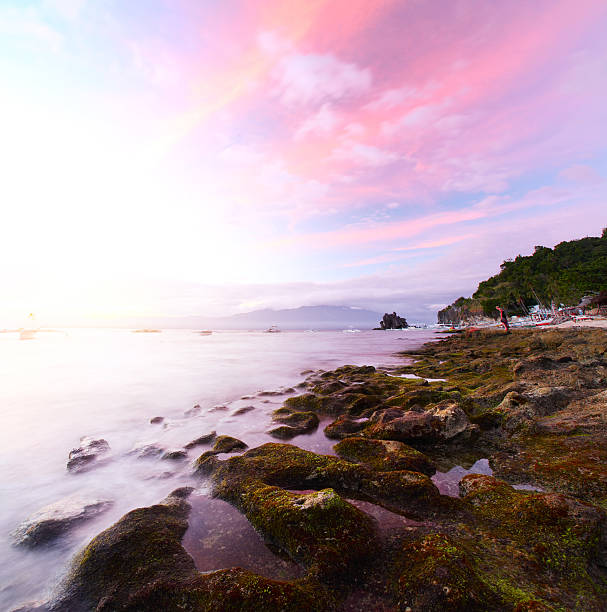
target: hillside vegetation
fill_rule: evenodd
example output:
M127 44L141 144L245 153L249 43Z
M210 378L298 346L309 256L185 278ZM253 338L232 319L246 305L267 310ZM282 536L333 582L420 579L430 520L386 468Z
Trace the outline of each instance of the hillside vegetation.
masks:
M526 314L528 308L538 303L538 298L544 304L549 306L553 299L556 304L576 305L584 295L607 291L607 227L600 237L590 237L559 243L553 249L537 245L533 254L529 256L518 255L515 259L504 261L500 267L500 273L480 283L472 298L461 297L452 304L438 313L439 322L454 323L479 316L495 316L495 306L499 305L506 309L509 314Z

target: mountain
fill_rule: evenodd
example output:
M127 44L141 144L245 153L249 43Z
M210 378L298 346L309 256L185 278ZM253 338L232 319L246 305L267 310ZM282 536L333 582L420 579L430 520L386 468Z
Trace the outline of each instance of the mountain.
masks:
M209 326L216 328L233 329L265 329L273 325L277 326L282 329L344 329L350 327L368 329L377 326L382 315L372 311L344 306L306 306L292 309L277 310L267 309L234 315L229 317L215 319L209 321Z
M554 299L555 304L577 305L583 296L607 290L607 227L600 237L590 237L558 243L553 249L537 245L533 254L528 256L519 255L513 260L507 260L500 265L500 273L480 283L472 298L461 297L452 304L438 313L438 322L443 323L456 323L484 316L495 317L495 306L499 305L507 310L510 315L526 314L527 309L540 301L549 306Z

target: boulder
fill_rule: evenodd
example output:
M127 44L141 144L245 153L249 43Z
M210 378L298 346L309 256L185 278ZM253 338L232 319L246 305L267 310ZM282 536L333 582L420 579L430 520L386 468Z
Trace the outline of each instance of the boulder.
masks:
M135 444L133 448L126 454L134 456L138 458L153 458L157 457L161 455L165 452L165 449L153 443L140 442L140 443Z
M334 446L335 451L340 457L349 461L366 465L377 471L395 471L406 470L418 472L431 476L436 472L435 466L427 456L415 449L401 442L389 440L376 440L357 437L352 437L343 440Z
M227 569L203 574L196 570L194 562L180 543L188 525L189 504L185 501L192 489L186 487L175 491L159 504L131 511L112 526L97 536L74 558L69 572L49 601L39 609L51 612L78 612L120 610L161 610L165 612L179 612L185 610L203 610L208 612L270 610L319 612L333 607L329 598L320 588L312 590L296 583L268 579L238 568Z
M187 458L187 451L180 449L172 449L165 451L161 458L161 459L166 460L178 461L183 460Z
M153 424L160 424L164 421L164 417L158 416L157 416L150 419L150 423Z
M184 449L190 449L200 445L204 445L209 444L216 438L216 430L211 432L203 435L193 440L185 445Z
M396 440L408 443L417 443L424 445L448 442L464 432L471 433L476 431L478 427L471 424L465 412L454 402L443 402L425 411L420 407L404 412L396 409L389 409L373 416L371 425L365 430L365 434L369 437L380 439Z
M49 544L68 531L77 524L93 518L108 510L113 504L112 500L97 498L87 498L80 495L72 495L47 506L37 511L20 524L12 534L13 539L16 544L29 547L35 547L40 545Z
M107 441L103 439L95 439L91 437L82 437L80 440L80 446L69 453L67 465L67 469L71 472L75 473L84 471L89 469L100 462L100 458L106 455L109 451L110 447Z
M308 411L306 412L295 411L293 412L288 409L282 408L274 412L273 421L284 424L267 432L273 436L282 439L290 439L296 436L314 431L319 426L319 420L316 414Z

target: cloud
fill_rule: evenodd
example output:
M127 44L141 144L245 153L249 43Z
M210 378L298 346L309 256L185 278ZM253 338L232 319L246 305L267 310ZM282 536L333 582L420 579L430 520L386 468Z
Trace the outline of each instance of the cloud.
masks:
M360 68L355 64L342 61L332 54L300 54L296 53L287 56L281 61L279 69L279 86L283 103L293 106L322 103L328 101L334 101L347 97L354 97L364 93L370 89L372 80L371 70Z
M377 147L360 143L347 142L333 151L332 158L340 160L347 160L358 165L373 167L378 167L393 163L401 159L400 155L392 151L381 149Z
M329 104L323 104L320 110L305 120L296 132L294 136L294 140L301 140L308 135L321 135L331 133L338 123L338 117Z

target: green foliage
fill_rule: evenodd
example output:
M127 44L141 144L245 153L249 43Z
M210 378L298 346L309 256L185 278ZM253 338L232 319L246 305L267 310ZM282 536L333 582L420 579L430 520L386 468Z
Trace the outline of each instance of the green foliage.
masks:
M467 318L472 314L483 314L496 317L495 305L505 308L511 314L525 314L527 308L537 303L536 295L547 307L553 299L557 304L576 305L584 295L607 290L607 227L600 237L588 237L578 240L563 242L551 249L543 246L536 246L533 254L529 256L519 255L512 260L507 260L502 263L500 273L480 283L472 298L460 298L451 305L439 313L439 321L452 322Z

